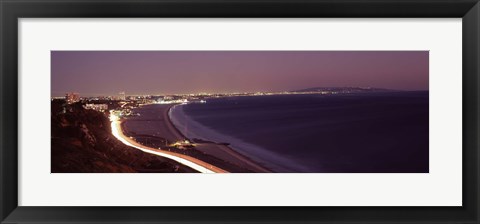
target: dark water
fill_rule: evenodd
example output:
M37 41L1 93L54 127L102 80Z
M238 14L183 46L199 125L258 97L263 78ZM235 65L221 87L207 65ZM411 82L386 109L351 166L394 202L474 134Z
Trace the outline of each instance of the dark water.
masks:
M233 147L267 166L280 172L396 172L404 173L417 172L429 172L429 107L428 92L396 92L394 93L375 93L348 95L295 95L238 97L207 100L207 104L190 104L177 107L170 114L177 126L189 137L193 136L231 143Z

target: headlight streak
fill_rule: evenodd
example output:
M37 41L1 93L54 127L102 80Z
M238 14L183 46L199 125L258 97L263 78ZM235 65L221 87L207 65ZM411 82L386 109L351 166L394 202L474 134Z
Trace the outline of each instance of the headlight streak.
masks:
M149 149L146 147L142 147L138 145L133 144L124 138L122 136L120 128L120 122L117 116L115 116L112 112L110 115L112 134L119 140L126 145L133 147L142 151L148 153L171 159L182 164L198 171L202 173L216 173L216 172L212 170L183 158L173 155Z

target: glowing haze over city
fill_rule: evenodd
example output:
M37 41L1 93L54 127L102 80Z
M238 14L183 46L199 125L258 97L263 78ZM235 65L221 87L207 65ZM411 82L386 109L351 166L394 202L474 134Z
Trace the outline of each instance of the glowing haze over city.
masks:
M127 95L146 95L208 93L252 92L261 91L289 91L314 87L370 87L400 90L428 90L428 68L429 62L428 51L51 51L52 65L52 97L62 97L67 92L76 92L82 96L99 96L116 95L121 91L125 91Z

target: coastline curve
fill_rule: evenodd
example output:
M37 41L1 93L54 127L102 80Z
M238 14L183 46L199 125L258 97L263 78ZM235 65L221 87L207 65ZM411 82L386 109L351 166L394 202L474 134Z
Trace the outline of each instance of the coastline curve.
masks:
M192 157L159 149L156 149L142 145L138 143L124 135L121 126L122 121L116 116L112 114L110 114L111 127L112 133L116 138L124 144L135 148L147 153L153 154L159 156L173 160L191 168L198 171L202 173L229 173L224 170L212 165Z

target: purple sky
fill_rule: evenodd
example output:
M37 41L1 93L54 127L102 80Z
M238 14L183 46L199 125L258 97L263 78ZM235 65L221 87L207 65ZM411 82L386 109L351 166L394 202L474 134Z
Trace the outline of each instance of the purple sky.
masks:
M405 90L428 90L429 66L429 51L51 51L52 84L52 96L63 96L67 92L77 92L84 96L116 95L121 91L125 91L127 95L146 94L173 94L177 93L267 91L295 90L313 87L372 87Z

